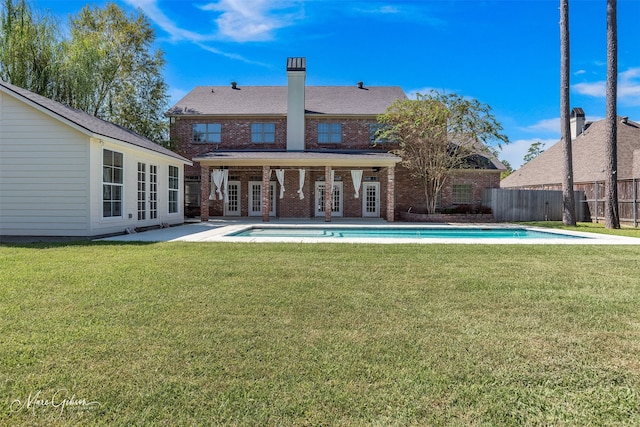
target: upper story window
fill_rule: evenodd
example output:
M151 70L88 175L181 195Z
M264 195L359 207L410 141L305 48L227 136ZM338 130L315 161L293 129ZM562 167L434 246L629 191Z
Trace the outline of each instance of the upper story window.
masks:
M103 151L103 217L118 217L122 216L123 191L123 154L105 149Z
M221 143L221 123L209 123L207 124L193 124L193 137L192 139L194 143Z
M372 144L390 143L394 141L389 137L381 137L380 134L389 128L387 126L379 123L372 123L369 125L370 137L370 143Z
M318 123L318 143L342 143L342 123Z
M251 123L251 143L275 143L275 123Z

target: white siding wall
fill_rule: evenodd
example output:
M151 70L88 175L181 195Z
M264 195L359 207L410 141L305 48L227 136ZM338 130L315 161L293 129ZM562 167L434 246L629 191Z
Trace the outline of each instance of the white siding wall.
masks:
M74 236L87 236L89 220L88 203L88 138L82 134L41 112L10 96L0 94L0 234L7 235Z
M96 172L91 174L91 235L100 235L123 232L128 228L153 226L167 223L172 225L184 223L183 203L184 191L184 166L181 162L171 160L164 156L126 144L94 139L91 143L91 170ZM102 205L102 174L103 148L123 154L124 184L123 216L115 218L103 218ZM138 162L146 163L147 183L147 207L149 196L149 165L156 165L158 174L158 218L150 220L148 214L146 220L138 220L138 209L137 204ZM180 176L179 203L179 212L175 214L168 214L168 183L169 165L178 167Z
M74 236L83 237L122 233L128 228L152 226L167 223L172 225L183 223L184 167L182 162L147 150L113 140L93 138L13 97L0 93L0 235L13 236ZM102 186L103 148L123 153L124 169L124 185L123 216L116 218L103 218L102 199ZM139 221L137 213L137 172L138 162L146 163L149 173L149 165L156 165L158 169L158 218ZM179 212L174 214L168 214L168 165L178 166L180 183L179 192Z

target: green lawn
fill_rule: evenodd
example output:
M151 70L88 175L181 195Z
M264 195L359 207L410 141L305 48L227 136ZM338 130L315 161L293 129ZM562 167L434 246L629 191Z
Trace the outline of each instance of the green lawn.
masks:
M107 426L158 425L345 425L598 425L640 425L640 246L253 244L192 243L102 244L0 246L0 425L102 425Z
M596 233L640 238L640 228L635 228L631 226L624 226L620 229L606 229L603 223L579 222L575 227L571 226L566 226L560 221L537 221L535 222L521 222L522 225L528 225L559 229Z

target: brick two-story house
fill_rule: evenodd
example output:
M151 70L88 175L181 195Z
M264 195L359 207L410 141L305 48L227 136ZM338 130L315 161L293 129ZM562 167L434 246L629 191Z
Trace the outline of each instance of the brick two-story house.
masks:
M271 216L295 218L323 217L328 222L333 217L381 217L393 222L400 210L419 207L424 196L420 186L399 164L402 159L389 152L398 147L389 141L373 141L378 128L377 119L396 99L407 99L400 87L367 87L361 82L353 86L306 86L306 58L287 58L288 86L243 86L233 82L228 86L200 86L195 88L166 113L170 120L171 137L177 144L177 152L195 162L185 170L186 213L200 214L202 220L208 220L210 216L258 216L267 222ZM482 188L499 186L500 168L494 158L487 169L461 172L455 175L441 196L443 206L455 203L480 203Z

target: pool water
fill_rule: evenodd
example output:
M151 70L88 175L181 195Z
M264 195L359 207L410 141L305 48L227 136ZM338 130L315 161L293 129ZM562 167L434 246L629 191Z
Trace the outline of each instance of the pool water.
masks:
M416 238L439 238L454 239L458 238L477 239L487 238L493 239L579 239L583 237L552 233L521 228L460 227L381 227L377 228L351 227L324 227L320 228L312 227L254 227L227 235L235 237L269 237L292 238Z

